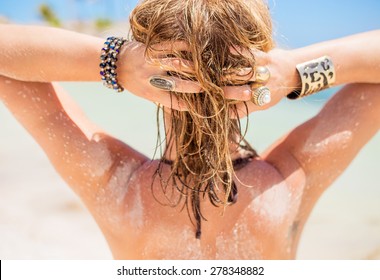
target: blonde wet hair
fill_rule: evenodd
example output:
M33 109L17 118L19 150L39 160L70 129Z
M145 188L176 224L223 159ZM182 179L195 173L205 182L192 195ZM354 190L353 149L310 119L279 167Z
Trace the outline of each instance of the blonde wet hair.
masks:
M255 69L255 59L253 55L241 55L241 51L254 49L268 52L273 46L271 24L269 10L265 2L258 0L147 0L140 2L132 12L130 22L133 39L146 44L147 49L146 53L147 59L151 59L156 44L163 43L185 42L190 47L188 51L173 51L170 56L188 59L194 64L195 73L167 73L171 75L177 75L183 78L199 81L203 92L191 94L171 93L182 99L188 108L186 112L171 110L171 123L166 125L172 130L166 133L167 150L175 149L176 158L171 162L171 173L168 179L161 176L162 165L158 166L157 173L164 194L169 193L168 185L174 187L181 193L181 199L169 204L176 207L183 200L191 220L196 227L196 237L201 238L201 221L207 219L202 214L200 207L201 198L208 197L214 206L226 206L236 201L237 189L233 179L234 169L231 153L231 144L242 147L253 155L257 155L244 138L245 130L241 126L239 120L231 119L231 114L237 108L224 98L223 86L242 83L242 81L229 81L224 78L226 74L248 67Z

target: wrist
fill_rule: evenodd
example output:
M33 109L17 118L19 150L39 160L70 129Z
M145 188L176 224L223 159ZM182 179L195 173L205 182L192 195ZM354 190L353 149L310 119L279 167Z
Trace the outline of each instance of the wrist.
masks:
M117 69L118 67L117 63L119 55L121 48L127 40L122 37L115 37L111 36L113 37L108 37L101 51L100 61L101 59L100 68L100 73L103 84L108 88L120 92L124 91L124 88L120 84L118 78L118 73Z
M130 70L131 72L130 65L130 61L126 61L128 60L126 59L131 57L129 44L130 46L131 42L126 42L121 48L120 50L119 57L120 58L117 63L119 77L118 75L118 80L120 84L124 89L128 89L128 79L131 75Z
M335 68L332 60L329 56L325 55L301 62L297 61L296 51L292 51L294 55L293 63L296 64L294 68L291 72L291 81L294 86L287 96L287 98L292 99L297 99L306 96L314 94L331 86L335 83L336 77ZM294 72L296 73L294 76Z
M288 72L287 70L288 75L288 79L289 83L288 88L289 86L289 92L301 89L301 80L298 72L296 67L298 63L300 63L297 59L297 55L295 50L289 50L291 51L287 51L287 56L289 60L288 65Z

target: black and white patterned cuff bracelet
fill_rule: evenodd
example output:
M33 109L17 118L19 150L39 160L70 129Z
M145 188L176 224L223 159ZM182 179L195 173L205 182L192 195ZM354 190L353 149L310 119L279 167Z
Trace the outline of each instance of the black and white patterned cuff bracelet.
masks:
M319 58L299 64L296 67L300 77L301 84L301 88L293 91L287 97L290 99L295 99L310 95L327 88L334 84L336 77L334 65L330 57L328 56L324 56Z
M123 44L127 41L125 38L115 37L108 37L101 51L100 59L101 61L100 65L100 70L101 80L103 81L103 85L118 92L121 92L125 89L118 83L116 69L117 69L116 62L118 61L117 57Z

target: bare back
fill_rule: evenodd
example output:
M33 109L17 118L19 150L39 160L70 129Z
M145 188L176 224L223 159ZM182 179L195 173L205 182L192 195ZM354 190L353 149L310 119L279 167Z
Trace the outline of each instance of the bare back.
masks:
M108 242L115 258L120 259L285 259L294 258L300 234L312 208L322 193L347 166L363 146L379 129L380 85L359 84L345 87L333 98L317 116L295 129L276 143L258 159L253 160L243 168L237 171L235 180L239 193L237 203L224 209L211 206L207 199L201 202L201 207L207 220L203 222L201 240L196 240L194 228L185 209L160 205L166 201L157 185L151 185L152 177L157 168L158 161L151 161L124 143L103 133L86 122L84 116L73 110L73 106L62 98L62 90L50 84L40 83L28 83L0 77L0 91L2 100L42 147L58 172L81 198L96 220ZM166 166L162 176L168 173L170 166ZM174 200L179 193L173 192Z
M303 226L305 219L301 221L297 220L301 200L304 181L301 174L290 182L285 181L278 171L261 159L255 159L236 173L241 181L238 185L238 200L234 205L226 207L225 211L210 204L207 197L200 203L206 219L202 225L202 235L200 240L195 238L195 228L182 204L176 207L166 206L169 202L162 193L159 184L151 185L153 175L157 169L158 161L148 161L133 174L128 183L119 181L120 185L110 183L108 192L124 193L117 212L109 211L108 203L100 207L105 219L100 221L115 258L122 259L281 259L294 258L298 231ZM168 173L170 166L166 166L163 174ZM178 194L174 194L171 201L176 201ZM107 217L112 217L112 221L108 221Z

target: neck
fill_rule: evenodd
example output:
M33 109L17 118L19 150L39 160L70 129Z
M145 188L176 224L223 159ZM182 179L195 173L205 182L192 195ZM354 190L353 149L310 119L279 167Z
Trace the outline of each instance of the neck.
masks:
M163 112L165 127L165 149L162 157L170 161L175 161L173 160L177 158L177 148L174 140L170 142L172 143L168 143L170 139L174 138L172 126L172 117L169 109L164 108L164 114ZM231 159L233 160L235 159L248 157L252 155L252 151L248 151L240 147L235 141L231 141L229 145L229 150L231 155ZM235 137L238 138L238 136Z

